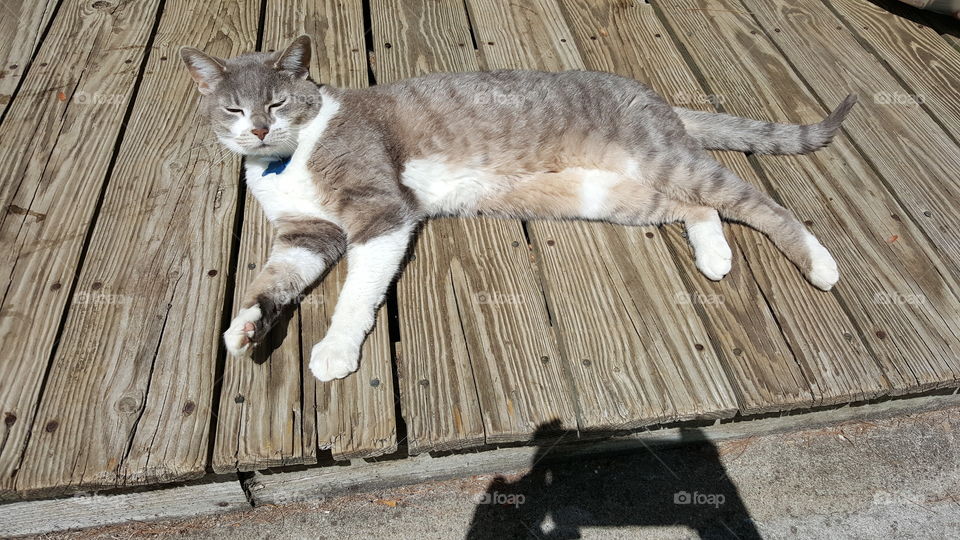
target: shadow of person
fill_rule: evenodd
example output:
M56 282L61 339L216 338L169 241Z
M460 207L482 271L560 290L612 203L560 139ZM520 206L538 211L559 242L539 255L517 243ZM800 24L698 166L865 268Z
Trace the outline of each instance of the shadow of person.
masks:
M540 444L529 472L513 482L498 475L479 498L466 538L471 539L541 538L552 539L580 538L584 528L623 527L641 536L643 527L661 527L666 537L691 537L691 529L702 538L761 538L753 523L736 487L727 476L715 445L704 440L701 429L682 429L680 442L689 443L667 448L640 447L631 453L605 457L560 459L560 442L556 439L559 423L547 423L537 429L537 441L550 432L554 439Z

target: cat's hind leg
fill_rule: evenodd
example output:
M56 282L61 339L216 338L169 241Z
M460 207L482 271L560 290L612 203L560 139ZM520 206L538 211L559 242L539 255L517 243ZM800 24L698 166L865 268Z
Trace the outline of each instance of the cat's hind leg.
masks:
M723 217L744 223L767 235L774 243L802 272L811 283L822 290L830 290L839 279L838 267L832 256L792 213L778 204L766 194L740 178L734 173L708 156L691 155L687 160L676 160L665 166L658 180L662 189L670 191L672 196L685 199L692 204L715 207Z
M680 216L684 223L686 229L688 241L693 251L697 268L710 280L719 281L731 270L732 253L724 234L719 214L715 209L708 207L691 206L680 211Z
M575 217L586 219L596 219L630 225L641 225L660 224L683 221L687 232L687 237L693 251L697 267L707 278L716 281L722 279L731 269L732 253L724 235L720 218L716 209L706 206L693 205L682 200L673 199L653 189L633 176L618 177L605 173L617 180L606 186L591 177L583 177L580 193L580 208Z

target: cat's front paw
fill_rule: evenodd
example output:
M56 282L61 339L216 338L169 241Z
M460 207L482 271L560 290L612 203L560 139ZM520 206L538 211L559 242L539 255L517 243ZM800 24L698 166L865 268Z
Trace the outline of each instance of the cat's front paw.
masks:
M334 338L327 336L313 347L309 367L314 376L321 381L325 382L345 377L357 370L360 353L360 347L347 340Z
M239 357L247 356L250 352L252 345L257 323L261 320L262 314L258 304L254 306L240 310L223 336L225 345L229 353L234 356Z

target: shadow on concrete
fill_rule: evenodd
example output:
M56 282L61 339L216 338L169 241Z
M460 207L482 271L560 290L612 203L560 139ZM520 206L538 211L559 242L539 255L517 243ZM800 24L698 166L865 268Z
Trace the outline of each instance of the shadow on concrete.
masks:
M727 476L716 446L704 440L699 428L684 429L677 446L648 448L612 457L577 458L560 461L556 456L559 441L554 437L540 446L532 462L530 472L513 481L498 475L478 499L467 539L518 538L579 539L586 528L620 527L627 536L642 537L654 532L643 528L671 527L663 533L670 537L730 538L749 539L761 538L735 486ZM538 439L557 432L559 425L545 424L537 430Z

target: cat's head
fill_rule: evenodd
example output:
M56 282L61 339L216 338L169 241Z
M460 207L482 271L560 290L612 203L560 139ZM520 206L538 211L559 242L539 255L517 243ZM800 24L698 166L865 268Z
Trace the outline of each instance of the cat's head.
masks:
M202 95L202 106L218 139L229 149L244 155L289 156L296 147L299 132L318 112L322 99L317 85L308 78L311 53L309 36L299 36L285 51L274 53L250 53L226 60L211 56L193 48L185 47L181 49L181 56Z

